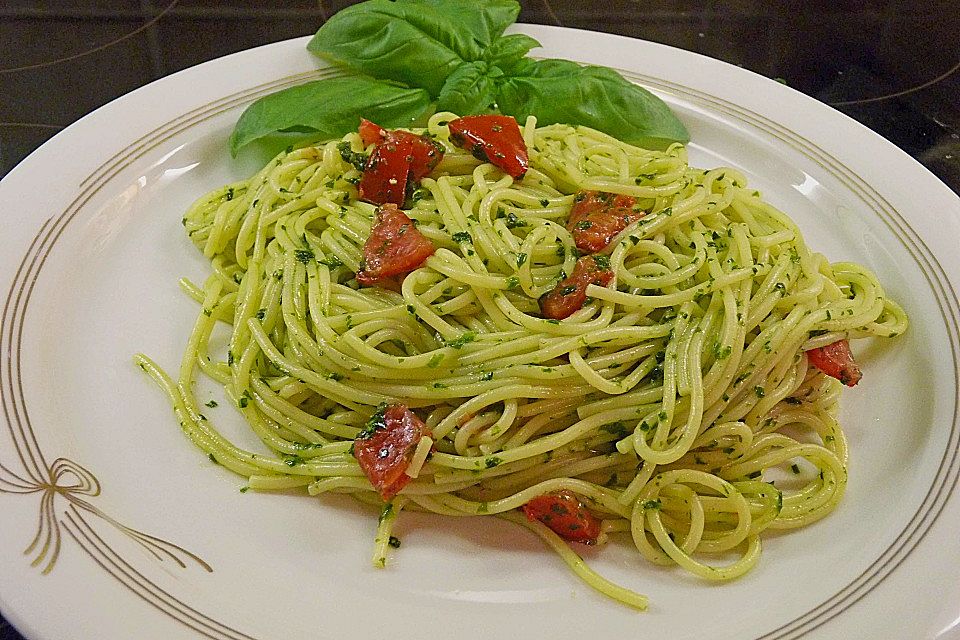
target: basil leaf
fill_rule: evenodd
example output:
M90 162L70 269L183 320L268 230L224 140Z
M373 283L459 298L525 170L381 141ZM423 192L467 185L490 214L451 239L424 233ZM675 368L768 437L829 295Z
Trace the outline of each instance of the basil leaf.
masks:
M454 16L458 30L466 29L483 50L496 43L506 28L515 22L520 10L519 2L512 0L399 0L403 2L428 5L438 12ZM468 56L461 53L462 58L475 61L476 56Z
M336 63L371 76L402 82L407 85L424 88L434 96L438 94L445 80L464 60L456 51L448 36L456 32L448 19L415 3L396 3L385 0L371 0L344 9L332 16L317 32L308 45L308 50ZM471 39L467 38L461 45L470 44L477 48Z
M437 111L451 111L458 114L476 114L490 111L496 102L497 90L495 79L504 75L497 66L492 68L486 63L482 61L464 63L453 72L447 80L440 92L437 102Z
M521 75L523 65L520 64L531 49L542 46L539 42L533 38L524 34L513 34L496 39L484 53L484 59L491 65L498 67L507 75Z
M333 62L374 77L390 79L428 90L433 97L438 95L446 79L464 61L479 60L485 50L515 18L519 11L519 5L511 0L489 0L481 3L465 0L370 0L338 11L317 32L306 48Z
M566 60L542 60L526 66L526 75L509 77L501 84L497 102L501 112L515 117L521 122L529 115L537 115L538 125L561 123L591 127L630 143L650 148L664 148L673 142L689 142L689 133L663 101L645 89L626 80L612 69L595 66L582 66Z
M336 138L356 129L361 115L387 128L408 126L427 111L431 103L430 96L422 89L402 88L390 83L363 76L352 76L319 80L296 86L268 95L254 102L244 111L236 125L230 138L231 153L236 156L239 149L255 140L278 134L303 134L296 137Z

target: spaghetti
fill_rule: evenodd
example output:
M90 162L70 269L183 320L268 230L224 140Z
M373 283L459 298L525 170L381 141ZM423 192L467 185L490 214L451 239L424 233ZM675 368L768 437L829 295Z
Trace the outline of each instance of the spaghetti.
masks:
M841 383L810 366L805 351L847 339L896 336L906 330L907 318L869 271L853 263L831 263L807 247L797 226L748 187L744 176L729 167L704 171L689 166L681 144L660 152L637 148L595 131L559 125L538 128L531 117L522 129L530 156L527 174L518 181L449 144L446 114L436 114L425 130L447 150L442 162L409 197L404 211L437 250L396 289L359 286L355 279L376 208L356 197L360 173L341 153L344 140L358 154L364 149L358 135L285 151L251 178L221 188L196 201L183 220L189 236L211 261L213 272L203 286L181 283L201 307L175 382L143 355L136 360L169 394L183 430L198 446L259 490L305 487L310 494L345 493L382 507L374 562L384 564L394 521L402 508L454 516L497 515L525 524L540 534L589 585L616 599L642 609L647 599L598 577L555 533L515 511L535 497L558 491L574 492L601 520L601 540L623 533L652 563L675 564L707 580L732 580L756 565L763 530L801 527L827 515L841 501L846 481L847 446L836 416ZM630 196L648 213L627 226L604 251L616 279L608 286L589 285L585 306L562 321L541 317L538 300L574 269L578 253L566 224L576 192L594 190ZM428 429L406 472L414 479L385 506L350 452L353 442L381 403L401 402L420 416ZM222 383L253 431L276 456L246 452L223 437L202 413L193 388L200 373ZM231 328L226 360L208 352L217 325Z

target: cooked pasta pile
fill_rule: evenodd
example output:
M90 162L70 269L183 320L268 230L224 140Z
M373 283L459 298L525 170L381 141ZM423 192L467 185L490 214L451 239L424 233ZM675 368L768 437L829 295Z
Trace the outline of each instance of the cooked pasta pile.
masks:
M382 506L374 560L383 565L395 519L402 508L453 516L500 515L536 530L594 588L641 609L647 600L594 574L558 535L515 511L536 496L561 490L573 491L602 521L601 541L620 533L654 564L675 564L710 581L737 578L757 563L763 530L802 527L835 509L846 487L847 446L836 416L841 383L810 366L804 351L846 339L895 336L906 330L906 317L865 267L833 262L808 248L796 224L761 198L734 168L693 169L679 144L661 152L637 148L595 131L562 125L537 128L532 117L523 128L531 166L519 182L448 143L446 122L453 114L436 114L426 129L447 151L442 162L409 196L404 211L438 250L396 287L358 286L355 279L376 207L357 199L358 169L343 158L341 143L363 151L358 135L284 152L253 177L215 190L195 203L183 221L190 238L211 262L214 272L203 285L181 284L201 306L176 382L142 355L137 361L167 390L185 434L219 463L245 477L255 491L304 487L310 494L345 493ZM621 233L606 250L615 279L608 287L589 285L585 307L561 321L542 318L537 300L573 270L578 254L566 223L576 192L596 190L633 196L648 213ZM415 479L385 506L350 452L354 440L381 403L402 402L424 420L431 433L418 446L407 473ZM200 373L221 383L257 436L275 455L243 451L222 436L193 389ZM216 327L230 326L229 353L211 353L207 346Z

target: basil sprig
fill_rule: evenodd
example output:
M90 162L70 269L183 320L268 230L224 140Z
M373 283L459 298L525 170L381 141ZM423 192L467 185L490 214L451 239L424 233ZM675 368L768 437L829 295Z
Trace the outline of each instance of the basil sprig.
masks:
M335 138L356 129L361 115L388 128L409 126L437 109L463 114L497 112L523 119L534 114L541 125L559 122L592 127L630 143L657 148L690 139L684 126L660 99L606 67L584 66L566 60L534 60L526 56L539 42L523 34L502 35L505 29L516 20L520 7L515 0L370 0L345 8L330 18L309 42L307 49L349 72L346 76L316 81L269 95L251 104L238 121L230 140L232 154L254 140L273 137Z
M360 114L369 119L389 128L406 126L428 109L431 103L431 96L424 89L410 88L364 76L347 76L309 82L270 94L252 103L244 112L235 127L230 139L231 152L235 156L240 148L255 140L267 138L335 138L357 128Z
M409 0L398 2L387 0L370 0L346 8L332 16L318 31L306 48L332 62L378 78L399 81L411 86L424 88L434 96L438 95L447 78L464 62L480 60L485 52L515 20L519 12L519 4L511 0L489 0L482 2L467 0Z
M557 123L579 124L599 130L631 143L650 148L664 148L674 142L688 142L689 133L665 103L647 90L626 80L612 69L598 66L582 66L566 60L551 59L534 62L526 67L523 74L506 78L500 85L497 99L500 110L513 116L522 122L528 115L536 115L539 126Z

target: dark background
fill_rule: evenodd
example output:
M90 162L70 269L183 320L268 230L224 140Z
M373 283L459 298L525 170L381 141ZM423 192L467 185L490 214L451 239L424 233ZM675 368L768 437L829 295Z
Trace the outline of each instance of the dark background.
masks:
M960 2L956 0L794 0L780 3L761 0L607 0L601 3L566 0L525 0L519 21L610 32L663 43L715 57L781 81L848 114L904 149L960 194ZM340 0L223 0L0 0L0 178L57 131L103 104L157 78L213 58L266 43L311 34L330 15L350 3ZM0 640L22 639L0 616Z

